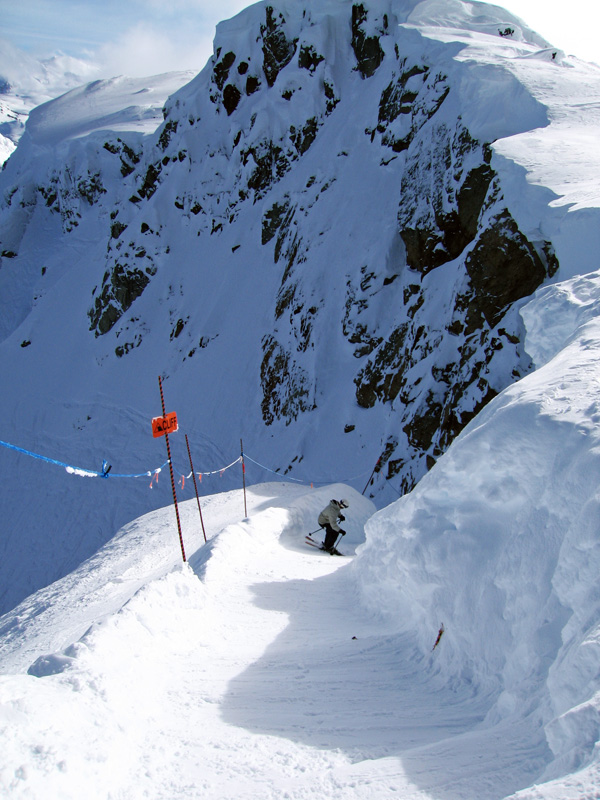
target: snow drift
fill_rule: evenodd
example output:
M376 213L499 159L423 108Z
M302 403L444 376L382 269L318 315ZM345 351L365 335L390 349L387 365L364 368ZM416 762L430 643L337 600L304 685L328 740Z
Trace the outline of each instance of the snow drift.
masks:
M441 621L446 625L442 645L437 653L438 668L447 676L474 683L498 695L486 722L532 715L543 723L555 758L544 777L583 768L595 760L599 715L600 598L596 578L600 565L599 507L600 497L600 403L598 399L598 371L600 355L600 274L592 273L543 290L521 310L527 330L526 347L537 365L536 372L503 392L471 423L446 454L410 495L376 514L367 525L367 541L355 565L363 599L384 616L392 615L419 638L423 653L430 649Z

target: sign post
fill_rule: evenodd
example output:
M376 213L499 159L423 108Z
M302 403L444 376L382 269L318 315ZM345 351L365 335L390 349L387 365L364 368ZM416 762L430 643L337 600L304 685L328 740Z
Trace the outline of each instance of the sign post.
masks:
M186 558L181 528L180 518L178 508L169 440L169 434L178 430L178 425L176 413L172 412L168 414L165 413L165 407L161 376L158 377L162 409L162 417L153 418L152 423L153 436L156 438L165 435L167 454L170 473L173 497L182 556L184 564L186 562Z
M186 443L187 447L190 464L195 490L201 524L205 542L207 541L207 539L203 520L199 498L196 480L188 438L187 434L185 434Z
M243 493L244 499L245 519L248 519L247 510L246 494L245 473L245 466L243 446L243 440L240 438L241 456L242 471L243 481Z
M152 426L153 436L157 438L163 435L176 432L178 429L177 417L175 412L170 413L160 417L156 417L152 419Z

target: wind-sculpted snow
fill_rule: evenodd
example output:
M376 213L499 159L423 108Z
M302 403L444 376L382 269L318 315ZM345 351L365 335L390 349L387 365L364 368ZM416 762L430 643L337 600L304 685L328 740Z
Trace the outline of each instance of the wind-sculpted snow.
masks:
M525 345L539 368L491 402L463 432L440 461L408 496L379 512L367 523L367 541L356 564L363 599L383 617L393 616L402 629L416 635L424 651L430 647L440 623L444 623L443 645L435 657L447 679L466 680L497 695L495 704L487 716L487 724L533 716L543 724L554 758L542 776L548 780L585 767L595 771L598 710L597 658L599 653L600 607L595 577L600 567L598 516L600 473L600 405L597 398L597 374L600 356L600 274L596 273L541 290L521 311L527 330Z

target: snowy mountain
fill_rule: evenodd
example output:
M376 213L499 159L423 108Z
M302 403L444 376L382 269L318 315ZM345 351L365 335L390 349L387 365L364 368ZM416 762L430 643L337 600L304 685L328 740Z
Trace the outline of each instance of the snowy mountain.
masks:
M501 8L455 2L331 3L256 5L218 27L213 57L202 72L166 102L163 123L151 134L144 127L145 90L125 79L92 83L33 110L17 149L1 175L0 356L4 372L1 440L68 464L99 472L105 459L117 474L149 473L164 462L164 446L150 436L150 419L160 412L157 377L163 375L166 399L193 445L198 469L208 473L232 462L243 447L260 465L313 485L344 479L361 492L377 463L369 493L382 505L412 488L488 401L533 369L518 308L538 286L594 269L598 236L597 195L598 68L566 58ZM134 516L168 502L168 480L149 493L149 480L69 481L45 464L1 450L7 506L4 569L11 575L27 559L31 591L66 574ZM183 437L174 443L179 473L190 473ZM3 581L4 609L21 599L11 581ZM225 489L238 486L230 471L219 484ZM263 480L270 473L253 466L252 480ZM36 506L27 501L32 484L39 488ZM51 520L52 537L42 534Z
M5 40L0 39L0 163L4 163L15 148L24 131L29 114L34 108L57 98L88 83L96 71L92 64L61 54L39 61ZM124 124L126 130L137 129L152 133L162 119L162 108L167 97L191 79L193 73L179 72L160 76L137 82L121 80L120 90L112 98L110 104L111 112L122 112L130 102L129 114L122 119L104 119L103 124L119 131ZM72 135L78 130L80 136L91 131L84 122L89 119L79 96L79 112L72 119L66 113L65 100L55 106L52 112L67 129L73 123ZM131 97L125 97L124 89L130 91Z
M0 712L1 787L13 797L78 797L92 784L100 797L307 797L504 798L593 797L598 781L598 425L599 181L600 69L560 53L500 7L457 0L324 0L303 5L258 3L218 28L213 57L201 73L169 98L156 131L140 111L137 85L123 79L87 85L34 110L0 178L2 421L0 425L3 510ZM349 497L347 560L322 555L302 543L323 504L335 496ZM160 374L168 411L177 410L180 431L169 438L180 500L189 564L180 563L164 440L152 438L150 419L161 414ZM184 433L189 436L210 541L201 536ZM243 440L249 507L243 509L239 440Z
M0 39L0 163L4 163L14 150L24 130L28 114L33 108L54 98L73 88L90 80L94 69L84 62L64 55L58 55L42 61L30 56L4 39Z

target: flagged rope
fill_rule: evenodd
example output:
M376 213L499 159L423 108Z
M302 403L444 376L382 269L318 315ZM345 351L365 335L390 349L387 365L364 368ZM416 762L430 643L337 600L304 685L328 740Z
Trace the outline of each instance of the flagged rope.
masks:
M150 477L157 482L159 473L169 464L168 460L158 467L137 473L118 473L112 472L112 467L104 460L101 470L96 470L75 466L62 461L42 455L10 443L0 440L0 446L4 447L40 461L62 467L70 474L80 477L97 478L135 478ZM230 464L217 470L197 472L199 478L223 473L241 461L241 455ZM183 483L192 477L191 472L187 475L177 471Z
M142 472L132 473L120 473L112 472L112 467L104 460L101 470L94 470L69 464L65 462L39 454L7 442L0 440L0 446L4 447L35 459L64 468L68 474L89 478L108 478L131 479L151 477L150 488L158 481L158 474L169 464L168 460L159 466ZM349 483L365 476L368 471L349 478L324 480L320 481L310 481L285 475L257 461L244 453L226 466L208 471L194 471L200 482L205 477L209 477L217 474L221 476L227 471L245 459L253 464L285 481L291 481L305 485L327 485L333 483ZM185 485L185 481L192 478L192 471L186 474L174 469L179 477L182 491Z
M0 440L0 445L6 448L20 453L41 461L62 467L69 473L77 476L94 478L98 477L103 478L136 478L147 477L159 472L166 466L168 461L159 467L139 473L111 473L111 466L104 461L101 470L92 470L71 465L56 459L51 458L25 449L20 447Z

